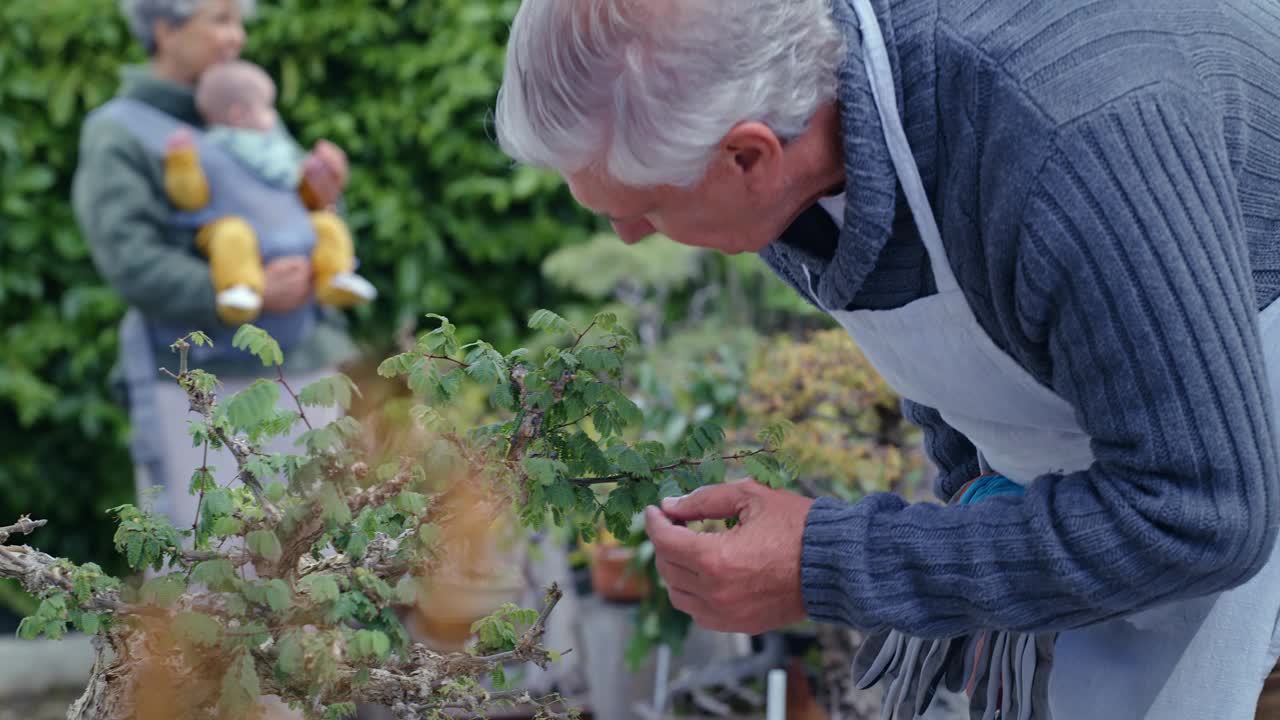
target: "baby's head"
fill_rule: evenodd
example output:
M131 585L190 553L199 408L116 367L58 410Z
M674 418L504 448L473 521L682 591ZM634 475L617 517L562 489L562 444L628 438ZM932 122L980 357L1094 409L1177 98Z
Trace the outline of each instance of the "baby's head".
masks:
M260 67L247 61L238 60L212 65L201 76L196 87L196 106L207 124L262 130L266 131L274 128L278 118L274 108L276 87L269 75Z

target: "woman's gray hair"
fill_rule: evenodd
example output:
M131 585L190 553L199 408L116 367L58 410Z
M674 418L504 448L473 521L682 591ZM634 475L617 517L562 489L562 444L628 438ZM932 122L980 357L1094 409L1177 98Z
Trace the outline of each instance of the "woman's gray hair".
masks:
M185 23L206 0L120 0L120 8L126 19L131 33L144 47L148 55L154 54L156 48L154 33L155 22L159 20L167 21L176 27ZM243 15L248 16L254 12L257 0L235 0Z
M590 167L601 169L613 180L635 188L659 185L691 186L703 177L714 150L733 126L744 121L761 121L785 141L802 134L819 108L834 97L845 42L831 15L831 0L524 0L511 28L503 83L496 102L495 125L501 149L519 162L568 174Z

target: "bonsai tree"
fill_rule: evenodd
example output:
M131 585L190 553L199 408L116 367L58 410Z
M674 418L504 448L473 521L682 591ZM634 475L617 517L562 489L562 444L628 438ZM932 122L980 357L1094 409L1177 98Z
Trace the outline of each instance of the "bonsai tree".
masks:
M544 666L558 656L540 644L546 620L561 594L552 586L539 610L506 606L472 626L476 639L466 652L438 653L411 640L399 617L442 562L441 541L455 526L485 527L485 520L511 516L532 529L553 521L589 540L600 523L620 537L630 534L633 516L645 506L723 478L726 461L746 460L759 481L779 484L786 472L770 445L726 455L723 429L710 422L695 426L678 442L631 441L642 414L619 386L624 359L635 338L605 312L580 329L545 309L534 314L529 326L556 339L536 359L525 349L503 354L483 340L462 345L445 317L410 350L382 362L378 374L405 381L416 399L407 416L421 432L422 445L391 459L371 450L369 428L351 416L314 428L306 416L308 406L349 406L359 389L341 374L297 390L285 382L279 345L258 327L243 326L232 343L277 369L278 380L261 380L231 398L219 398L216 377L186 364L187 350L209 340L197 332L174 343L181 367L170 378L185 390L197 417L188 428L195 443L229 450L236 460L238 484L219 486L207 466L191 469L190 490L200 501L193 526L178 528L144 506L124 505L111 510L119 522L114 546L145 579L126 581L107 576L94 564L78 565L8 541L45 525L26 516L0 529L0 577L16 578L41 604L19 627L20 637L60 637L72 626L94 637L97 656L88 687L68 713L68 718L251 718L262 694L276 695L312 719L350 715L356 701L387 705L402 719L484 714L499 703L533 703L545 717L573 715L556 697L534 698L506 687L504 666L529 662ZM450 422L449 405L465 385L486 388L494 422L461 430ZM298 454L265 454L262 442L290 431L303 424ZM768 427L761 436L780 443L781 429ZM276 409L284 392L295 410Z

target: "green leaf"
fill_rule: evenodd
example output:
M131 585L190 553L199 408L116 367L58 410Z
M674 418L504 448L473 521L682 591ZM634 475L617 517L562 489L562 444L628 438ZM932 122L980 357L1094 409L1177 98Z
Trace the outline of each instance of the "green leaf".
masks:
M515 385L509 382L499 382L491 391L489 395L489 401L491 406L496 409L511 411L516 411L516 406Z
M267 499L274 503L282 500L287 493L287 488L281 483L277 482L273 482L266 487L265 492Z
M191 495L196 495L203 491L213 490L217 487L216 482L210 468L203 467L194 471L190 482L189 491Z
M676 482L676 478L669 476L662 479L662 483L658 488L658 496L659 500L665 500L669 497L679 497L685 494L685 489L680 487L680 483Z
M466 369L466 374L481 384L506 383L507 377L504 359L492 346L487 343L479 341L467 347L473 347L468 354L465 361L468 365Z
M140 589L140 595L143 603L154 604L160 607L167 608L174 604L187 588L183 579L175 575L167 575L147 580Z
M265 588L265 598L267 606L274 612L279 613L287 609L291 605L292 599L292 594L288 585L282 580L277 578L269 581Z
M292 676L303 669L305 661L305 651L296 633L288 633L282 638L278 647L276 667L280 673L286 676Z
M445 317L437 314L427 314L426 318L439 320L441 325L427 334L420 343L429 353L451 356L457 353L459 349L456 337L456 326Z
M331 485L327 485L319 492L319 500L321 508L321 516L327 527L331 528L344 526L351 522L352 518L350 509L346 501L342 499Z
M295 444L301 444L313 455L322 453L327 450L337 448L342 445L342 439L337 429L330 425L326 425L303 433L299 437Z
M192 581L206 586L214 592L228 592L234 589L237 578L233 564L227 559L217 559L204 561L196 565L192 571Z
M26 640L36 640L44 630L44 623L33 616L24 618L19 625L17 633L19 639Z
M417 579L410 575L406 574L400 578L395 587L394 598L394 602L398 605L411 605L415 603L418 589L418 583Z
M428 505L428 500L426 496L412 491L402 491L394 500L395 508L406 515L415 516L422 514L426 509Z
M725 433L722 427L712 422L706 422L696 425L690 432L686 444L688 455L695 457L701 457L711 452L718 451L723 445Z
M340 594L340 588L336 576L327 573L305 576L299 583L300 587L306 592L312 596L313 600L319 603L329 603L337 600Z
M701 463L698 469L699 477L703 485L717 484L724 481L726 473L726 463L719 457L713 457Z
M101 626L101 619L98 614L90 612L83 612L78 615L76 623L78 629L87 635L92 635L96 634Z
M548 486L554 483L568 471L563 462L546 458L526 457L523 462L526 473L531 480L543 486Z
M210 531L212 535L220 537L238 536L243 530L243 522L237 518L226 516L222 516L217 518L213 523Z
M636 426L642 424L644 419L643 413L637 405L632 401L624 396L620 396L613 404L614 409L618 414L624 427Z
M611 333L617 329L618 325L618 318L616 314L609 312L600 312L595 315L593 319L594 324L604 332Z
M555 334L562 334L572 332L572 327L564 318L549 310L541 309L533 313L527 325L532 329L549 332Z
M626 448L617 454L616 462L621 470L625 473L640 478L648 477L652 472L649 462L644 457L634 450L630 448Z
M278 561L282 554L282 547L274 532L266 530L257 530L246 534L246 543L249 550L256 555L272 562Z
M259 379L247 388L234 395L225 405L227 418L234 428L245 431L251 431L263 422L270 419L274 414L279 397L279 386L270 380Z
M632 516L639 510L636 504L634 493L630 485L623 485L613 490L606 501L604 509L606 524L610 532L619 538L627 538L631 533L630 528Z
M635 502L637 509L655 505L659 502L658 486L650 482L633 483L633 489L635 496Z
M261 695L261 691L253 657L247 650L239 653L229 666L223 677L218 707L223 717L245 717L249 709L255 705Z
M379 366L377 370L378 375L385 378L394 378L408 373L421 359L419 355L415 353L403 353L384 360Z
M261 360L264 366L282 365L284 361L282 352L278 343L265 331L253 325L247 324L241 326L233 338L232 345L237 349L246 350Z
M562 479L548 486L546 490L546 499L552 506L566 513L574 509L576 502L576 494L573 485L566 480Z
M196 612L181 612L175 617L173 627L179 639L193 645L208 647L216 645L220 636L221 626L219 622L207 614Z
M385 661L390 651L390 639L385 633L375 630L358 630L355 634L350 649L357 659L364 660Z
M758 455L747 458L743 461L744 468L757 482L770 487L779 487L786 481L782 475L781 469L776 459L767 455Z
M213 518L225 515L230 515L234 509L234 503L230 491L224 488L217 488L206 492L202 505L203 511L208 518Z
M325 709L324 720L349 720L357 715L357 707L355 703L339 703L330 705Z
M357 532L352 534L344 550L346 554L354 560L358 560L363 558L369 542L369 536L362 532Z
M761 442L771 449L776 449L783 445L787 436L794 429L794 423L784 419L770 424L760 431L759 438Z
M319 380L303 388L299 393L299 399L303 405L311 407L338 407L347 411L351 405L353 395L360 396L360 390L346 374L339 374Z
M418 426L426 430L438 432L453 432L453 425L446 417L435 408L428 405L415 405L410 410L410 416Z
M593 373L615 373L622 370L622 359L617 352L605 348L593 347L587 347L578 351L577 355L584 369Z
M497 665L490 671L490 677L493 688L500 691L507 689L507 679L504 671L501 665Z

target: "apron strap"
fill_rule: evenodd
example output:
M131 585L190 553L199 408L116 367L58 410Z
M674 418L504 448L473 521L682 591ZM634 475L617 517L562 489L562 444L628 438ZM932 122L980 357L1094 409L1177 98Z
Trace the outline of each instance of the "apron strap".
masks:
M920 235L928 252L939 293L958 290L959 286L945 254L940 233L899 115L891 65L880 26L869 0L854 0L853 5L860 25L864 55L871 88L879 113L888 149Z

